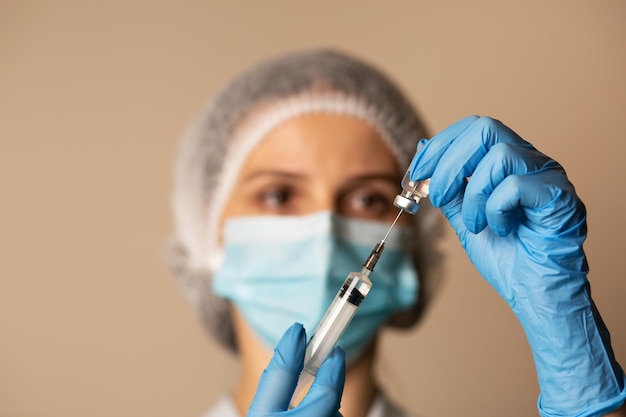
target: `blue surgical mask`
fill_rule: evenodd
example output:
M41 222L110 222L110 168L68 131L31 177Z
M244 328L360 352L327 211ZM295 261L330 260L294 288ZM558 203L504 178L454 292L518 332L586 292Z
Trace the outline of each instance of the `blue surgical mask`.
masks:
M327 211L313 214L302 216L260 216L232 218L226 222L223 238L224 258L214 277L213 287L215 294L230 300L242 314L248 324L268 348L273 348L287 328L294 322L301 322L310 336L350 271L359 271L374 245L382 238L390 225L385 223L357 220L336 216ZM418 281L411 257L405 248L409 230L398 225L385 242L385 250L370 277L374 285L339 342L349 362L359 357L376 336L378 330L393 313L413 306L417 298Z

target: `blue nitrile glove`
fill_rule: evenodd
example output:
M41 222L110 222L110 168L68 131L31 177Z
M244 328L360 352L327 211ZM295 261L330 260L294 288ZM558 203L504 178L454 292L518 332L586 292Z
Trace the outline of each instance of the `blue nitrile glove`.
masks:
M607 330L591 298L587 276L588 268L582 245L586 235L586 217L585 208L559 164L541 153L500 122L490 118L473 116L459 121L427 141L411 163L411 180L430 179L430 200L434 206L440 207L457 234L470 259L480 273L508 303L523 326L533 353L541 392L538 403L541 416L599 416L619 408L626 399L625 379L623 371L615 360Z
M273 357L261 376L255 396L246 417L341 417L339 410L345 379L345 361L343 352L339 347L335 348L321 366L309 391L297 407L289 410L289 404L297 383L299 375L303 367L303 363L306 347L306 336L302 324L296 323L287 330L275 348Z

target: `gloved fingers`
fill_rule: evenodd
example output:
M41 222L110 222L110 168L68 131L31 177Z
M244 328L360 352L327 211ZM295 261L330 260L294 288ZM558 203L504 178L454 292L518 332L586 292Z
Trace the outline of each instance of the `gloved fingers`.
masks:
M519 222L524 222L525 226L543 236L557 236L574 227L578 230L586 215L584 206L575 193L574 188L568 180L561 168L550 167L544 170L529 174L521 175L513 175L504 179L494 190L486 203L486 216L488 225L496 234L503 236L511 232Z
M421 180L430 178L440 158L454 140L476 120L480 117L478 116L469 116L460 120L449 126L434 136L429 140L424 139L420 140L417 146L417 152L410 165L411 180Z
M260 378L256 393L248 413L248 417L259 416L265 416L269 413L273 413L287 410L298 380L299 375L302 369L306 346L306 336L303 326L296 322L284 334L274 350L274 355Z
M494 189L506 178L511 175L521 175L546 169L551 167L560 168L558 164L550 158L531 147L522 147L505 143L496 143L478 163L465 189L462 211L464 223L472 233L479 233L487 226L486 203Z
M430 178L430 199L434 206L439 207L449 202L460 192L466 177L470 177L480 162L493 146L499 143L507 143L525 148L533 148L531 145L502 123L489 117L481 117L472 119L465 119L464 129L452 128L452 134L437 135L430 142L416 157L417 161L414 165L415 171L412 172L412 178L419 179ZM444 140L443 144L435 146L436 140Z
M319 369L315 379L308 392L301 402L294 410L298 410L297 416L319 416L319 417L340 415L339 410L345 379L346 368L345 365L345 354L341 348L335 347Z
M463 200L463 196L464 195L460 194L450 202L442 206L441 207L442 212L448 220L450 224L455 231L461 242L465 242L465 236L469 231L465 225L462 214Z

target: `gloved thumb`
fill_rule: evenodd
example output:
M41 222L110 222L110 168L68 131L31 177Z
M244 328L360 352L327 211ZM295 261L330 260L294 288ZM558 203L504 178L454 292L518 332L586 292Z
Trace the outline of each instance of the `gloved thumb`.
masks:
M273 413L287 410L298 380L299 375L302 369L306 346L306 336L303 326L296 322L284 334L274 350L274 354L266 369L264 370L259 382L256 394L248 412L247 417L264 416Z
M339 411L345 380L345 354L341 348L335 347L323 363L319 370L313 383L307 394L297 408L298 412L297 416L340 416Z

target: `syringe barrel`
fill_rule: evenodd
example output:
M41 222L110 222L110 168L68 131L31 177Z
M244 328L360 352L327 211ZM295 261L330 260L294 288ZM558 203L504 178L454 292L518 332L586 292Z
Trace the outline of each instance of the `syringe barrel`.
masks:
M314 378L319 368L339 340L354 316L360 304L370 291L372 283L364 272L350 272L344 283L316 328L308 343L302 372L292 399L292 406L298 405L302 392Z

